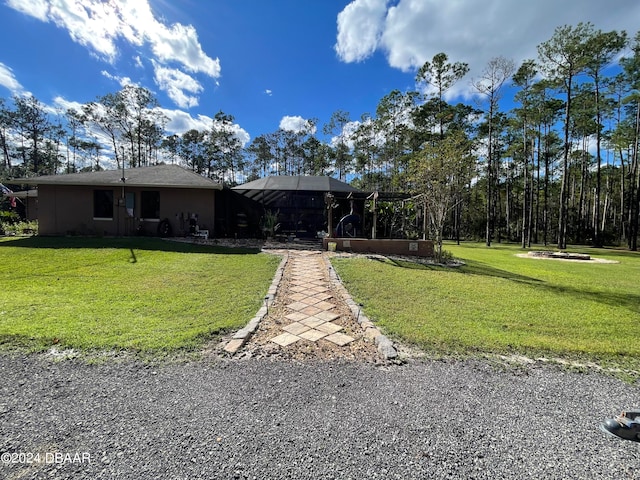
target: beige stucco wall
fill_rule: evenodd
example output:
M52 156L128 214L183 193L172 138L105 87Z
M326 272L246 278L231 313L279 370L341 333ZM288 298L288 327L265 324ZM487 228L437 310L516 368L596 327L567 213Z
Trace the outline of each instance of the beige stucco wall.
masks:
M93 189L110 189L106 187L60 186L47 185L40 185L38 189L38 207L39 235L134 235L140 222L140 192L144 190L160 192L160 220L142 222L145 231L155 236L159 221L166 218L170 222L174 235L180 235L188 226L188 214L197 213L200 227L212 230L215 223L215 190L162 188L143 188L128 187L125 191L134 193L135 197L134 213L133 218L129 216L121 199L122 188L113 188L114 203L113 218L109 220L93 218Z

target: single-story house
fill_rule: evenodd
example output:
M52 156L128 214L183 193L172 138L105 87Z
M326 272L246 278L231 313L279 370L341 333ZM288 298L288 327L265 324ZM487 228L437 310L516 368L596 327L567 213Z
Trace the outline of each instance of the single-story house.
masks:
M176 165L159 165L129 169L44 176L12 180L17 184L36 185L38 190L38 211L39 235L111 235L122 236L138 234L164 235L187 235L195 222L201 230L211 230L211 235L215 227L216 193L222 190L222 185Z

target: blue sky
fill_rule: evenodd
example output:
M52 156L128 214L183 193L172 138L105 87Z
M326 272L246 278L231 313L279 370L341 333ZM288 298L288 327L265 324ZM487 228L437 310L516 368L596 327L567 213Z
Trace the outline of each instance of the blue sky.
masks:
M451 94L469 100L469 80L479 77L490 58L501 56L513 59L518 66L525 58L535 58L537 45L550 38L557 26L589 21L601 30L626 30L632 36L640 29L640 2L633 0L588 1L584 0L541 0L526 3L516 0L219 0L83 0L80 8L74 0L0 0L0 97L30 93L50 107L66 109L118 90L128 82L152 89L170 120L168 129L171 133L210 126L211 118L220 110L235 117L238 131L245 141L281 127L294 129L306 119L318 118L319 132L335 110L346 110L355 121L364 113L374 113L378 101L393 89L414 89L415 69L441 51L448 54L450 61L466 61L472 69Z

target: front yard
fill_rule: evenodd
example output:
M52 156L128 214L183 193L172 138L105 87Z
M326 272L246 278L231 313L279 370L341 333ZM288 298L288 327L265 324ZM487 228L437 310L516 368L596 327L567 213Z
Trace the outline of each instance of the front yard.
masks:
M538 356L576 357L640 369L640 257L639 253L607 249L579 249L595 257L619 261L607 264L521 258L515 255L523 252L517 245L497 245L487 249L481 244L468 243L460 246L449 244L444 247L467 264L458 268L426 266L405 262L386 262L364 259L335 258L332 263L356 301L361 302L367 315L374 320L392 337L432 352L474 354L478 353L519 354Z
M54 346L58 348L125 350L137 352L190 350L198 348L218 334L242 327L259 309L280 260L276 257L253 250L227 249L141 238L119 239L57 238L33 237L0 239L0 281L2 288L0 299L0 349L25 348L32 351L44 351Z
M280 259L254 250L229 249L144 238L119 239L30 237L0 239L0 350L43 351L51 349L107 350L154 353L198 350L218 335L242 328L261 306ZM640 372L640 254L612 249L579 249L595 257L618 261L606 264L533 259L516 256L523 251L514 245L497 245L490 248L471 243L458 246L449 243L445 248L466 263L460 268L447 268L400 261L384 261L361 258L335 258L331 261L351 295L391 338L436 354L489 354L555 357L593 361Z

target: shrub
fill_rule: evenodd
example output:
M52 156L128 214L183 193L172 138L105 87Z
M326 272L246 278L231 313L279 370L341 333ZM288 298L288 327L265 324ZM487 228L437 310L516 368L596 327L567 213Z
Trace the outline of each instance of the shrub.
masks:
M38 231L38 224L37 219L33 221L24 221L8 222L0 221L0 231L4 232L5 235L37 235Z

